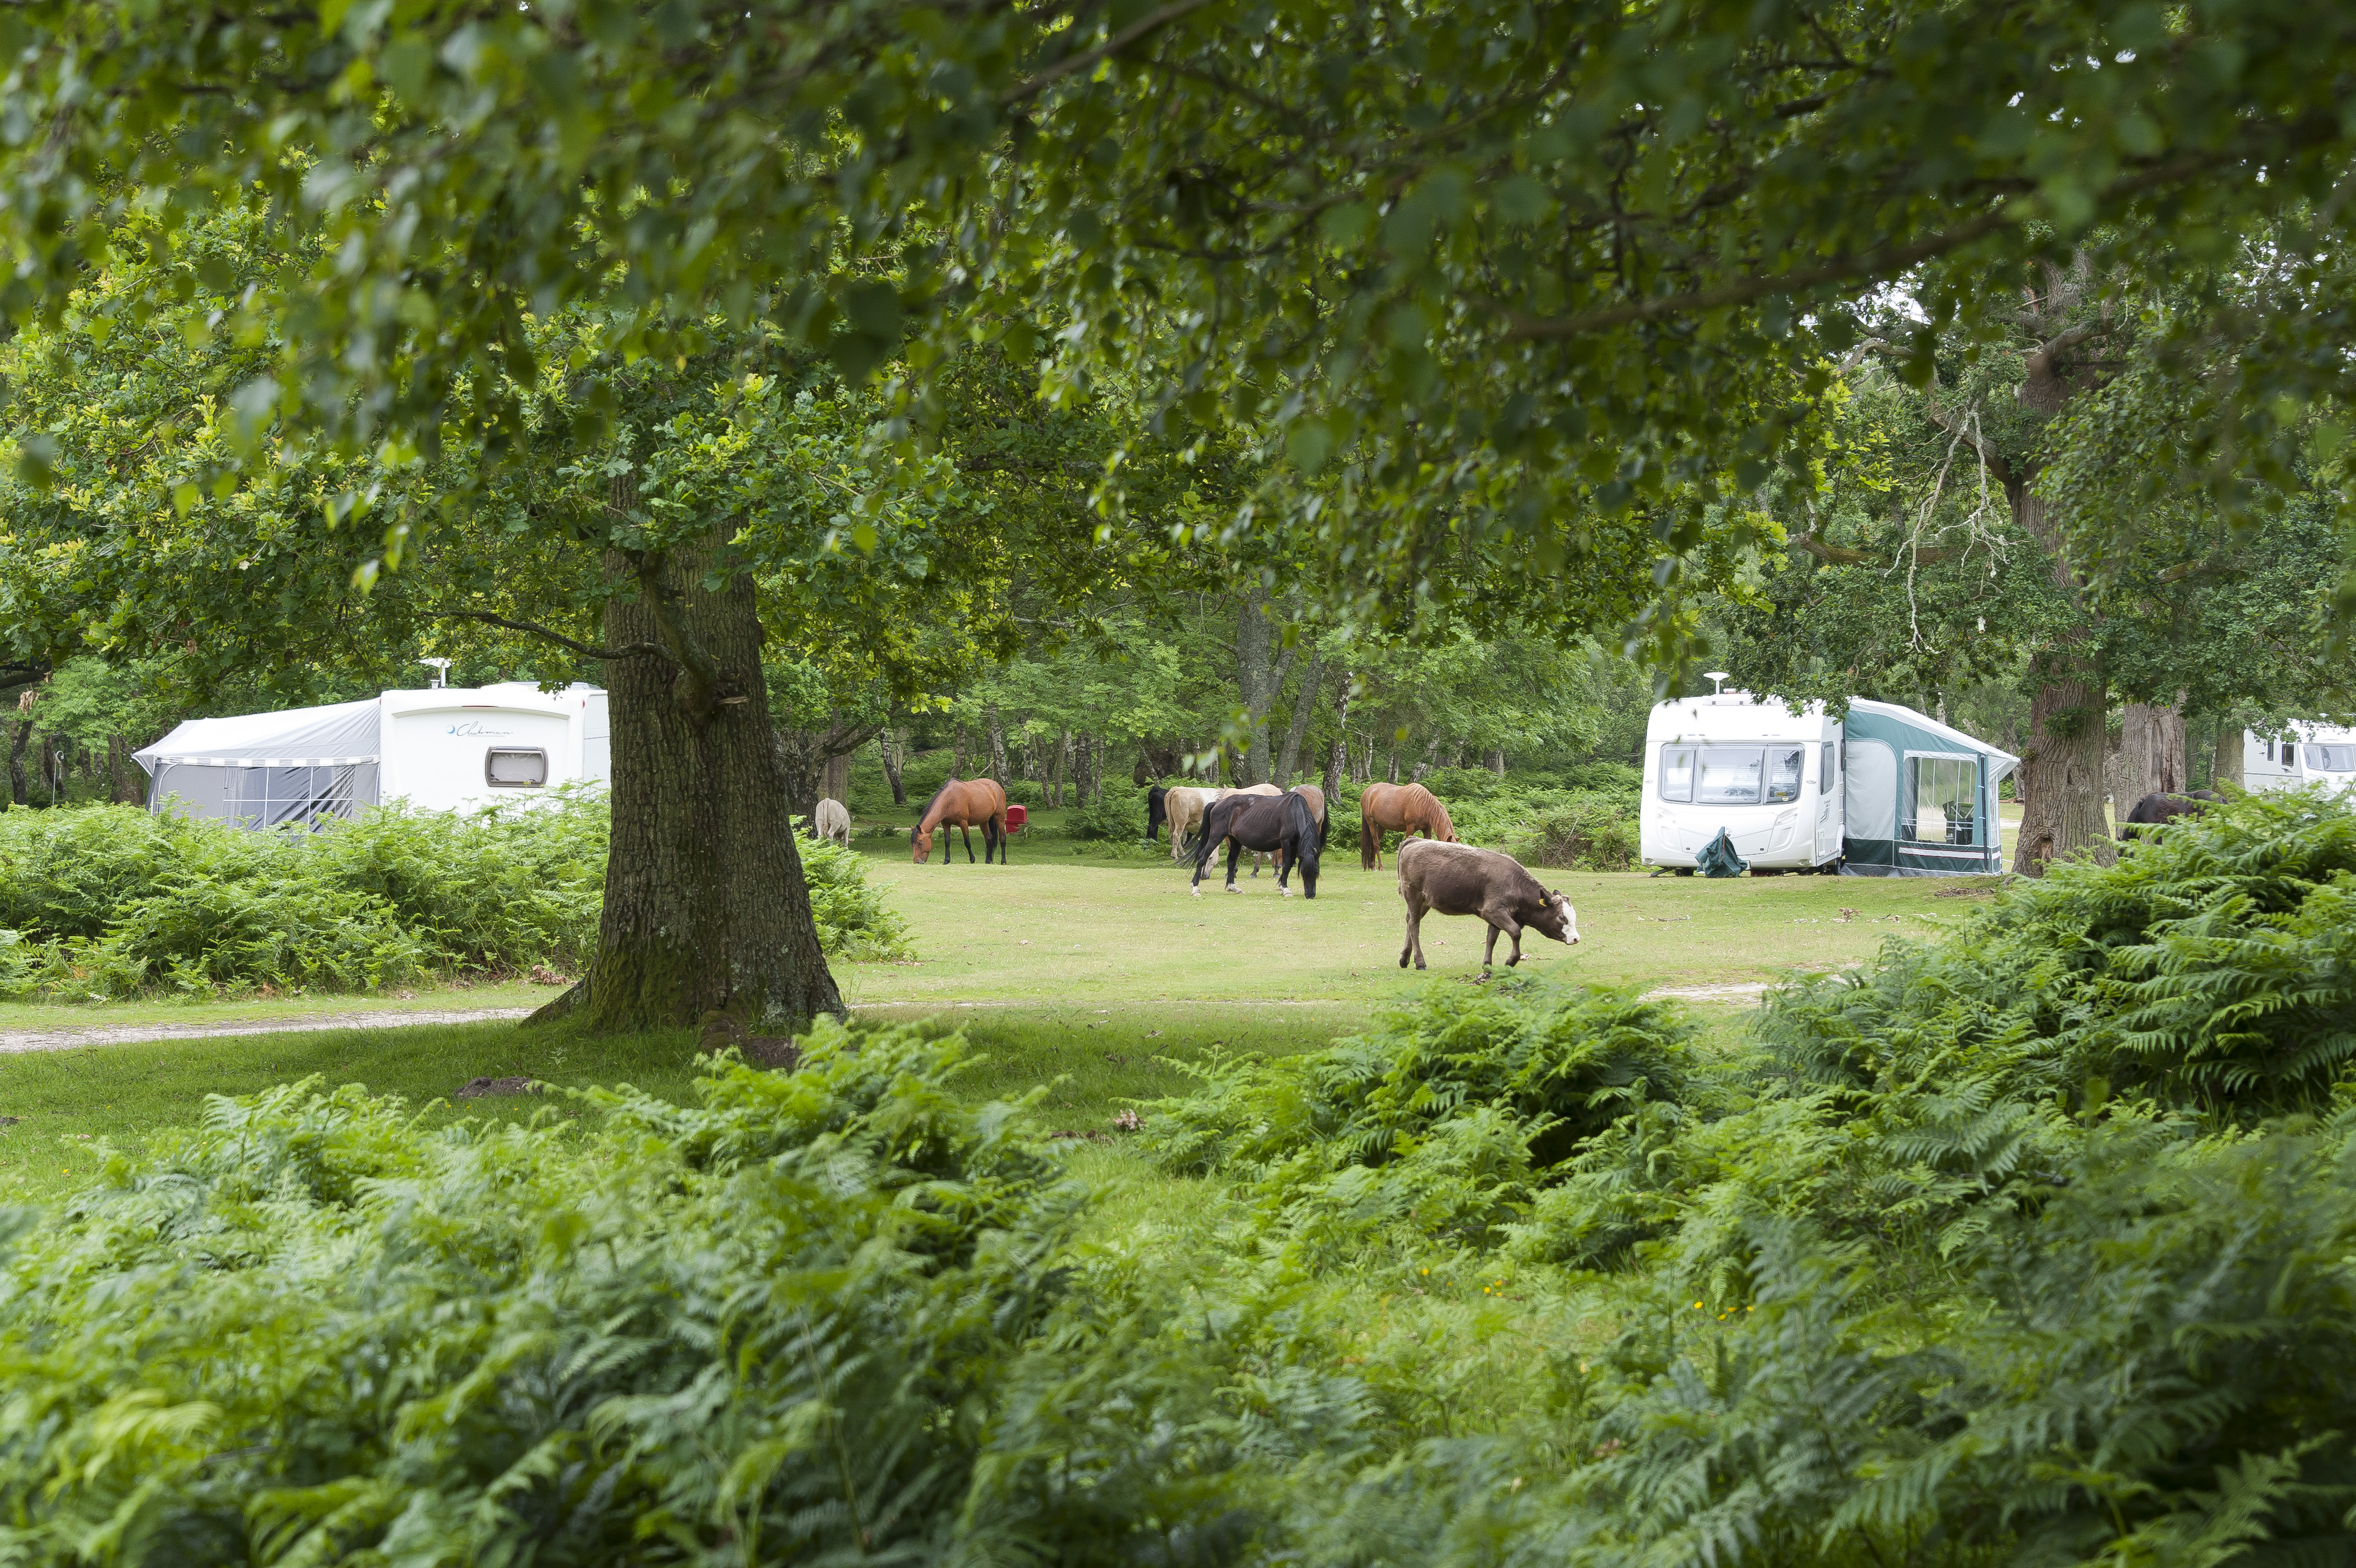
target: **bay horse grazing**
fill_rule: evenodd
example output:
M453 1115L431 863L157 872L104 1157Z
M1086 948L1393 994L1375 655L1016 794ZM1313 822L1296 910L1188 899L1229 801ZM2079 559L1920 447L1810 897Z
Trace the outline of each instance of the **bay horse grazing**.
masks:
M960 829L970 864L974 864L969 830L980 825L985 836L985 865L994 853L1000 865L1007 865L1007 800L1002 787L989 779L962 781L952 779L946 782L927 804L921 820L911 834L914 864L926 863L937 828ZM950 847L943 838L944 865L951 860Z
M1376 783L1365 787L1358 804L1361 816L1360 852L1363 869L1381 870L1384 838L1387 832L1398 832L1441 843L1462 843L1444 805L1425 787L1418 782L1405 785Z
M2225 803L2225 797L2213 791L2201 790L2172 793L2158 792L2147 795L2138 801L2121 823L2121 837L2144 836L2127 832L2130 827L2153 828L2163 826L2180 817L2201 815L2212 804Z
M1305 897L1314 899L1323 833L1306 800L1297 792L1266 796L1254 792L1238 791L1211 805L1205 820L1189 890L1199 897L1199 884L1214 854L1223 843L1228 847L1225 890L1237 893L1236 872L1241 851L1275 852L1279 854L1278 884L1280 895L1290 896L1287 879L1296 867L1301 871Z

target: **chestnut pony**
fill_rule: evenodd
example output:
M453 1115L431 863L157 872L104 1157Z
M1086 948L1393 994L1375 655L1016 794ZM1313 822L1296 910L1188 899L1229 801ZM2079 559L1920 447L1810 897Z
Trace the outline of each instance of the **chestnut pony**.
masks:
M928 801L918 826L912 831L913 862L925 865L932 849L936 829L960 829L970 865L974 863L969 830L979 825L984 832L986 864L994 853L1000 865L1007 864L1007 800L1002 787L989 779L962 781L952 779ZM944 865L951 860L950 847L944 835L943 846Z
M1440 843L1462 843L1444 806L1424 785L1374 783L1365 787L1358 804L1361 816L1360 853L1363 869L1381 869L1383 840L1387 832L1398 832Z

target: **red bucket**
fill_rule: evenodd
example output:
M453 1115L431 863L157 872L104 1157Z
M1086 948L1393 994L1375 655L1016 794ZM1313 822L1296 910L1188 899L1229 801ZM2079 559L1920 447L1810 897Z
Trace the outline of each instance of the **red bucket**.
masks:
M1021 804L1009 804L1006 814L1007 827L1009 833L1022 832L1027 822L1027 809Z

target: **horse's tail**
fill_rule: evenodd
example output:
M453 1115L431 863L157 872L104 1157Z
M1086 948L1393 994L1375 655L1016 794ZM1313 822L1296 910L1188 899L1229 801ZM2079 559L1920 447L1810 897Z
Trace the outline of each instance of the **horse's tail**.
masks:
M1380 844L1380 832L1372 820L1362 816L1360 833L1360 849L1362 870L1375 870L1379 868Z

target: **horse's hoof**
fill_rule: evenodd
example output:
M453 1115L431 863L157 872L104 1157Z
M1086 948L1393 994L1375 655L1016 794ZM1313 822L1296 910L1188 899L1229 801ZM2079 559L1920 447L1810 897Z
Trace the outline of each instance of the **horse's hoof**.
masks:
M1242 890L1234 884L1229 884L1226 886L1225 891L1230 894L1239 894Z

